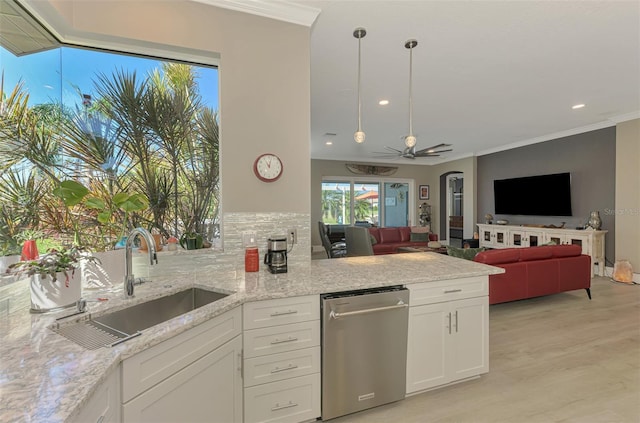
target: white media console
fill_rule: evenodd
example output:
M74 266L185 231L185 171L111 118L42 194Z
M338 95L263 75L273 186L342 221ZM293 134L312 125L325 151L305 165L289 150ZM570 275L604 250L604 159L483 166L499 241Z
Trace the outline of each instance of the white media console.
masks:
M591 257L591 276L594 276L593 266L598 265L598 276L604 276L605 260L605 234L609 231L601 230L577 230L558 228L546 228L526 226L500 225L494 224L477 224L479 231L479 237L480 247L493 248L511 248L537 246L553 242L557 244L574 244L582 246L582 253Z

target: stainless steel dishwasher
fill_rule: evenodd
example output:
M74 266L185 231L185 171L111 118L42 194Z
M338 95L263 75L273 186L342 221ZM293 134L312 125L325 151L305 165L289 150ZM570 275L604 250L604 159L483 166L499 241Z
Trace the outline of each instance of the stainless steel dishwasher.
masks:
M403 399L405 395L409 291L401 286L327 294L321 296L322 317L322 419L326 420L391 402Z

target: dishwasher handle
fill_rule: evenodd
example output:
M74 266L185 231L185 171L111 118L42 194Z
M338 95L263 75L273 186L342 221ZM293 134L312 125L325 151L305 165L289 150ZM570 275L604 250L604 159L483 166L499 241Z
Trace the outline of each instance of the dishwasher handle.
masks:
M399 300L398 304L389 306L379 307L340 313L338 313L333 310L330 311L329 316L330 318L335 319L346 317L371 313L391 310L405 308L409 306L401 300Z

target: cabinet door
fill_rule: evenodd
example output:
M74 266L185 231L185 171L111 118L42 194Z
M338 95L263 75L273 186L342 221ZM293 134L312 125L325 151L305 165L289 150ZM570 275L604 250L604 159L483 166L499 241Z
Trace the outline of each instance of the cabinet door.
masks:
M528 245L527 233L525 231L517 230L509 230L509 240L508 247L527 247Z
M446 339L449 341L447 358L449 359L447 366L452 381L474 376L488 372L489 358L488 337L489 333L488 314L488 297L479 297L451 302L451 336Z
M446 373L445 362L447 358L446 343L449 333L449 303L437 303L429 305L410 307L409 311L407 360L406 393L408 394L447 383L449 378Z
M509 236L509 231L506 229L501 229L497 228L492 231L494 236L493 240L493 244L498 248L504 248L508 246Z
M119 368L112 372L100 386L96 390L80 411L76 417L71 419L72 422L79 423L120 423L120 410L121 406L120 393L120 372Z
M241 335L223 345L123 405L123 422L218 422L223 423L242 422L242 393L241 360L242 342Z

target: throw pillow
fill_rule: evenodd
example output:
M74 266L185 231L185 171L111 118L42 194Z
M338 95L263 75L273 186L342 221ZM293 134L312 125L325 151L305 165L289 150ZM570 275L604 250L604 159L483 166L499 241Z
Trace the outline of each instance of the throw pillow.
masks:
M446 246L448 255L453 257L460 258L468 260L473 260L476 255L480 252L485 250L485 247L477 248L459 248L447 245L449 246Z
M413 242L429 242L429 237L428 239L429 234L427 233L416 233L412 232L411 234L410 232L410 241Z
M377 244L377 241L374 235L373 234L369 234L370 236L371 245L373 245Z
M412 226L410 229L412 233L427 233L430 231L428 226Z

